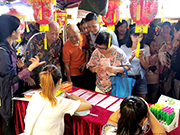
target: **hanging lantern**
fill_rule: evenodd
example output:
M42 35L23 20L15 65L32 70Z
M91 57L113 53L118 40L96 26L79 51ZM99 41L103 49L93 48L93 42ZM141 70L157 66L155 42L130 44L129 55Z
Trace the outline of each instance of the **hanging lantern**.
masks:
M49 29L48 25L53 19L53 6L56 5L56 0L29 0L28 2L29 4L32 3L32 7L34 11L34 15L33 13L35 21L40 24L40 31L49 31ZM47 38L45 33L44 42L44 49L47 49Z
M158 0L129 0L131 1L130 6L130 10L131 18L136 24L136 33L147 33L148 31L148 24L152 21L153 21L157 13L158 7Z
M62 10L57 9L54 13L54 21L58 22L59 25L61 30L63 29L63 28L66 24L66 20L67 16L66 12L60 11Z
M4 14L9 14L15 16L20 19L20 24L22 28L22 30L21 34L23 34L25 27L25 20L27 16L24 14L17 11L16 9L12 8L11 8L9 12L8 12ZM20 42L20 39L19 40Z
M56 2L56 0L30 0L32 4L32 7L34 11L34 15L33 13L35 21L40 24L40 31L48 31L48 29L47 24L48 24L52 21L53 17L53 7Z
M103 15L102 18L103 22L107 25L113 25L117 24L117 23L120 19L120 6L122 3L122 1L115 1L117 2L113 1L109 1L108 6L108 10L105 17Z

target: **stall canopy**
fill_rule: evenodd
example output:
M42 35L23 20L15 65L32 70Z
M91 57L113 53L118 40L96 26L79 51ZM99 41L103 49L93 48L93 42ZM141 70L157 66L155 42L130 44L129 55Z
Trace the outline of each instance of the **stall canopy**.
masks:
M82 0L81 4L79 5L79 9L88 10L86 11L91 11L99 15L99 14L103 16L105 16L108 8L108 1L110 0Z

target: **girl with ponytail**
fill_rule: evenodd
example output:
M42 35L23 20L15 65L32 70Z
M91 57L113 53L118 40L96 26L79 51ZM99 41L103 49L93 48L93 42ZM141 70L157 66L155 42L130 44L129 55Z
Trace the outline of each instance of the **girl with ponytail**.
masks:
M29 103L26 111L25 122L25 134L30 135L51 135L49 134L58 135L63 135L64 131L64 116L65 114L69 114L73 115L74 113L75 112L88 110L91 108L91 104L86 100L82 98L76 96L72 94L66 96L70 99L67 99L63 97L55 97L56 90L58 90L61 85L62 77L61 71L55 66L53 65L48 65L43 68L41 73L40 74L40 81L42 88L42 92L33 95Z
M151 112L149 108L149 106L145 100L141 98L133 96L128 96L121 102L120 106L120 110L118 110L110 116L110 117L106 125L104 125L102 131L102 135L139 135L144 134L143 131L143 127L148 120L151 126L151 129L154 135L166 135L166 134L162 126L161 125Z

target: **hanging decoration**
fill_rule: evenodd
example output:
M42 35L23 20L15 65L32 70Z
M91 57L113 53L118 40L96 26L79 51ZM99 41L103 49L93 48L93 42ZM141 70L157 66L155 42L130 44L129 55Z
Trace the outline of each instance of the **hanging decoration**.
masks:
M32 7L34 11L34 15L33 13L35 21L40 24L40 31L49 31L49 29L48 25L53 19L53 6L56 5L56 0L28 0L28 3L33 5L32 6ZM44 49L47 49L47 38L45 33L44 42Z
M9 14L15 16L20 19L20 23L22 30L21 34L23 34L25 27L25 19L28 17L26 15L17 11L16 9L12 8L11 8L9 12L8 12L4 14ZM20 41L21 41L21 39L17 40Z
M136 33L147 33L148 31L148 24L152 21L153 21L157 13L158 9L158 0L130 0L131 4L130 2L130 10L131 18L136 24Z
M161 21L163 24L164 20L164 9L162 5L161 10Z
M107 25L113 25L117 24L117 23L120 19L120 6L122 3L122 1L115 1L117 2L113 1L109 1L108 6L108 10L105 17L103 15L102 18L103 22Z
M67 16L66 12L61 11L63 10L58 9L54 11L54 21L58 22L60 27L61 32L63 28L66 24L66 20Z

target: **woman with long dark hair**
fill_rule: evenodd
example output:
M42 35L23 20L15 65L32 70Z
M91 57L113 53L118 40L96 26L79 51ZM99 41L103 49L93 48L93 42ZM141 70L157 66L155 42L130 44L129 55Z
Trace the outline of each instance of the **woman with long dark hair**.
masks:
M122 22L118 21L118 22L115 26L115 33L118 39L119 47L124 44L126 44L126 41L128 36L128 32L127 27L128 29L128 24L126 20L122 20Z
M111 115L106 125L103 126L102 131L102 135L140 135L144 134L143 129L145 126L147 121L150 123L151 129L154 135L166 135L166 133L164 129L152 113L149 108L149 106L146 101L141 98L140 98L133 96L129 96L125 98L124 99L120 104L120 109L119 109L114 113Z
M14 129L14 125L12 117L13 113L13 104L11 99L12 99L14 93L18 88L18 84L19 80L24 79L26 79L30 74L33 69L42 64L46 62L40 62L39 64L39 59L37 56L34 58L29 59L32 63L29 67L25 69L18 73L16 71L16 67L22 66L23 65L23 61L21 59L17 59L15 46L14 48L13 44L14 40L18 39L20 35L22 29L20 25L20 21L17 17L10 15L1 15L0 18L0 69L0 113L3 118L3 124L2 130L4 135L11 134L16 134Z
M121 46L121 48L126 54L129 59L129 61L131 64L130 70L128 72L128 76L132 78L136 79L135 85L134 86L132 92L133 95L139 96L145 99L147 92L147 84L145 76L145 68L146 70L149 66L149 59L150 53L149 46L145 45L144 42L144 36L143 34L135 33L135 27L134 27L130 30L129 34L129 38L128 36L127 42L126 44ZM135 57L137 45L139 41L140 43L140 49L139 57Z

